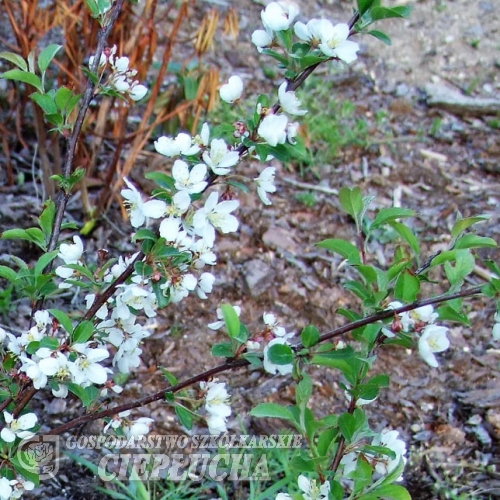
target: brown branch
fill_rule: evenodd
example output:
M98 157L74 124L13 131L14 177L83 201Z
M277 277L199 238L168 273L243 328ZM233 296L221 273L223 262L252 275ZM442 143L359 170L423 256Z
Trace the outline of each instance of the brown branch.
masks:
M166 393L170 392L175 393L196 383L202 381L221 373L248 365L250 362L243 358L236 359L227 359L226 362L190 378L173 386L169 386L153 394L140 399L98 412L89 414L79 417L51 430L48 434L52 435L56 435L72 429L90 421L112 416L124 411L143 406L163 399ZM382 311L370 316L335 329L320 336L318 343L322 342L349 332L365 325L376 322L383 319L389 318L397 314L419 308L425 305L442 303L446 301L475 295L481 292L482 286L476 286L463 291L452 294L445 294L428 299L419 301L394 309ZM303 348L302 342L292 346L292 350L297 351Z

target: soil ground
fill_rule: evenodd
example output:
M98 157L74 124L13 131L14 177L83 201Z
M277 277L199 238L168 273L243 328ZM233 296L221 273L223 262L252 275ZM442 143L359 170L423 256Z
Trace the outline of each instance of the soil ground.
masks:
M492 217L479 232L500 242L500 180L499 175L500 133L487 123L496 116L459 116L427 105L424 86L431 81L445 83L476 96L500 96L500 6L495 1L425 0L414 3L411 19L388 21L381 27L394 41L390 48L369 37L362 38L360 59L340 76L325 69L321 76L339 101L349 100L355 104L355 115L367 122L371 136L368 146L344 148L338 156L304 171L275 162L278 188L271 207L264 207L251 195L241 196L241 229L237 235L218 239L215 290L205 302L189 298L176 307L169 307L157 317L157 332L145 343L141 365L123 396L128 400L160 389L165 384L157 366L162 366L183 380L215 364L209 353L212 344L224 337L207 329L221 300L242 306L242 321L257 328L263 312L274 312L288 330L297 332L311 322L323 333L345 322L336 312L339 307L360 309L354 297L341 287L351 274L338 259L318 249L313 243L329 237L354 238L354 225L340 210L333 192L343 186L359 185L365 195L374 196L374 207L389 207L396 202L419 213L412 223L424 240L423 259L446 247L457 210L464 216L488 214ZM376 367L391 376L391 385L367 411L374 429L390 427L401 432L410 449L404 482L414 499L468 498L500 498L500 346L491 339L493 303L469 299L471 328L450 325L451 348L440 357L440 369L431 369L415 356L396 348L380 350ZM228 376L235 413L250 434L273 431L272 422L254 421L248 415L249 407L263 401L294 401L288 379L245 369ZM263 71L264 61L248 44L250 33L259 26L260 4L239 0L237 6L241 30L237 46L224 39L222 71L228 75L236 72L255 86L271 86ZM31 182L17 188L0 187L2 229L37 216L39 205ZM95 481L80 468L68 463L56 481L38 493L38 498L102 498L92 489ZM320 415L346 408L338 373L326 369L316 378L313 408ZM116 211L109 214L113 226L102 225L86 243L87 252L105 246L111 251L132 249L120 242L127 230ZM347 21L352 10L349 1L301 2L301 17L306 20L320 12L334 21ZM71 401L44 402L41 395L37 404L45 404L50 420L43 424L52 428L80 411ZM141 409L140 415L155 417L158 433L174 434L178 429L174 416L161 404ZM370 246L372 262L383 267L392 255L382 236ZM305 206L294 197L301 193L314 193L314 206ZM80 221L79 200L73 200L70 215ZM376 123L375 116L382 109L388 114L382 127ZM470 277L470 285L482 282L480 269ZM258 167L247 164L245 175L256 177ZM499 252L483 252L482 256L498 260ZM432 136L428 133L438 119L441 126ZM255 288L248 284L263 269ZM15 315L28 315L21 304ZM86 427L82 432L90 433L100 427ZM16 248L2 247L2 253Z

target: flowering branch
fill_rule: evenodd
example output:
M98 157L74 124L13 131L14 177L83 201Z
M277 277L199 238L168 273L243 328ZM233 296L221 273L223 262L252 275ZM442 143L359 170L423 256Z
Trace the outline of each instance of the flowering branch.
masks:
M79 417L48 432L49 435L57 435L72 429L90 421L112 416L127 410L141 407L164 398L166 393L175 393L199 382L208 380L218 374L246 366L250 364L248 360L241 358L233 358L215 367L205 371L173 386L169 386L148 396L111 408ZM318 342L319 343L341 336L363 326L386 319L398 314L416 309L426 305L434 305L458 298L468 297L481 293L482 284L453 294L445 294L424 300L419 301L394 309L381 311L375 314L332 330L321 335ZM296 353L304 347L301 342L291 347Z

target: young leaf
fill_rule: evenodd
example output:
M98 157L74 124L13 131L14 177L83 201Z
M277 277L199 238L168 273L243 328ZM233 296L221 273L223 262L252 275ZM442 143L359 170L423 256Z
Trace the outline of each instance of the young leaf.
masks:
M180 422L185 428L189 430L192 429L193 421L193 417L191 413L185 408L179 405L175 405L175 412Z
M239 336L240 332L240 321L238 316L236 312L233 307L229 304L222 304L221 308L226 328L228 332L229 337L235 339Z
M38 76L30 72L17 69L13 69L8 71L1 74L0 76L5 79L9 79L21 82L26 83L36 88L38 91L43 92L41 80Z
M409 246L417 256L420 252L419 241L413 233L408 227L401 223L395 222L389 222L389 224L401 237Z
M491 238L487 237L483 237L472 234L467 234L457 239L453 247L455 249L480 248L492 248L497 247L497 243Z
M57 309L48 309L48 312L57 319L67 333L71 336L73 335L73 327L71 319L63 312Z
M269 348L268 355L270 362L277 365L284 365L291 364L294 359L293 352L289 346L284 344L274 344Z
M406 269L398 276L395 286L394 295L395 299L400 300L405 303L410 303L415 301L420 289L420 282L417 276L415 276L410 270Z
M293 421L294 419L289 409L278 404L272 403L260 403L254 408L250 411L250 415L254 417L261 418L278 418Z
M320 335L318 329L312 325L308 325L302 330L301 335L301 341L304 347L308 348L313 346L317 344Z
M411 217L415 216L415 212L413 210L396 207L391 207L387 208L384 208L379 211L368 229L371 231L381 226L390 222L396 221L396 219L403 218Z
M43 210L38 220L39 225L43 232L46 237L50 237L51 232L54 218L55 214L55 203L50 199L45 202Z
M73 341L76 343L84 343L89 340L92 335L94 331L94 327L92 321L82 321L75 329L73 335Z
M39 92L35 92L30 95L31 99L41 108L45 115L56 114L58 110L56 105L52 96L48 94L43 94Z
M0 265L0 278L3 278L8 280L12 282L14 282L17 280L18 276L16 272L10 268L6 266L2 265Z
M225 357L229 358L233 356L234 355L233 348L231 343L217 343L217 344L212 345L211 352L214 357Z
M320 242L316 243L316 246L326 249L339 254L344 258L348 260L349 264L354 265L361 264L361 259L359 251L355 246L347 241L340 239L327 239Z
M23 71L27 71L28 70L28 66L26 62L22 57L17 54L10 52L0 52L0 59L4 59L14 64Z
M62 47L62 45L50 44L41 51L38 58L38 65L41 72L44 73L47 69L50 63L57 53Z
M361 191L359 187L356 187L352 189L346 187L342 187L339 192L339 201L344 211L350 215L356 220L363 210L363 199Z
M378 30L371 30L366 33L370 35L371 35L381 41L385 44L389 46L393 44L389 36L385 34L385 33Z
M457 220L453 226L451 233L452 238L455 239L467 229L473 225L482 222L486 221L490 219L490 215L480 215L478 216L470 217Z

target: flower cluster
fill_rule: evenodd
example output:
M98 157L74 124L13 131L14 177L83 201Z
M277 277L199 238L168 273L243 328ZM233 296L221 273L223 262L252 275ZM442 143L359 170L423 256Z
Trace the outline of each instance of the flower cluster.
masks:
M374 446L389 448L395 455L394 459L386 455L381 455L373 458L375 465L375 471L381 475L386 475L392 472L401 462L406 463L406 443L400 439L398 431L385 429L373 439L371 445ZM348 453L342 458L341 463L343 467L344 476L346 476L356 469L356 464L359 454L356 450ZM401 476L398 480L402 480Z
M302 498L305 500L327 500L329 497L330 487L330 483L326 481L318 486L317 481L308 479L305 475L299 475L298 480L298 486L302 493ZM274 500L291 500L292 498L289 494L283 493L279 493Z
M101 55L98 66L100 71L104 71L107 66L109 66L111 73L105 86L109 86L119 93L128 95L132 100L137 101L141 100L147 94L147 88L133 78L137 75L137 71L129 67L130 63L129 58L125 56L117 57L115 56L117 48L116 45L111 48L105 49ZM92 68L95 59L93 55L89 59L89 67Z
M227 431L226 423L228 418L232 412L229 402L229 395L224 383L217 382L217 379L216 379L207 383L201 383L201 389L206 390L205 401L205 409L209 415L206 419L210 434L214 435L218 435Z
M8 500L21 498L26 491L30 491L34 489L35 485L32 481L26 480L22 477L18 477L15 479L10 480L5 477L0 477L0 500Z
M396 333L402 332L409 333L414 332L418 337L418 349L421 356L427 364L433 367L438 367L438 363L434 353L443 352L451 345L447 336L448 328L434 324L434 321L439 317L430 304L410 311L399 314L394 320L390 328L384 327L382 331L386 337L394 337ZM395 309L403 306L402 303L396 301L389 304L389 309Z

